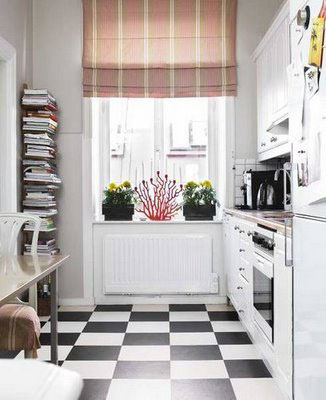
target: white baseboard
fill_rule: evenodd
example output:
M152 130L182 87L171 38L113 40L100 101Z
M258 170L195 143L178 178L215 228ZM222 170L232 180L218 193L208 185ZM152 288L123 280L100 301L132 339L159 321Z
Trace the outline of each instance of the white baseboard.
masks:
M66 306L83 306L94 305L94 298L59 298L58 303L59 305Z
M177 295L173 296L169 295L106 295L108 296L95 297L95 304L225 304L227 301L226 296L208 295Z
M162 295L109 295L105 296L92 298L59 298L59 305L68 306L81 306L99 304L226 304L227 300L226 296L206 295L178 295L174 296Z

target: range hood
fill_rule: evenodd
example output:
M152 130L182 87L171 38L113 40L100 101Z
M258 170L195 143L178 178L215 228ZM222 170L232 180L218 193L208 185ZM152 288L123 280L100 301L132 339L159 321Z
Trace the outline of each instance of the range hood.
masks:
M289 118L288 113L272 123L267 129L267 131L274 135L288 135L289 131Z

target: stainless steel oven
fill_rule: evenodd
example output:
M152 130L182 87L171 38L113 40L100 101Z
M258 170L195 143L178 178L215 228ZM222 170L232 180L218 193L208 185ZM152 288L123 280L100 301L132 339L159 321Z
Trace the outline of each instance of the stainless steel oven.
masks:
M260 229L254 233L253 238L255 248L253 268L253 292L254 314L254 319L256 323L271 343L274 341L274 262L274 233L264 229Z

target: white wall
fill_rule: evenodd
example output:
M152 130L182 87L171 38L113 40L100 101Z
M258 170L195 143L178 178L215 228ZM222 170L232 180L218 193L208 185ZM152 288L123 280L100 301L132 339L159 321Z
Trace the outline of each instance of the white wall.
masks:
M57 137L59 155L58 166L58 172L63 182L58 198L58 243L62 253L70 255L70 261L59 271L59 296L67 298L78 298L83 297L83 267L82 224L82 69L81 65L82 47L82 11L81 0L33 0L34 16L34 53L33 57L34 65L33 83L35 88L48 88L56 98L59 106L59 131Z
M256 76L255 65L252 59L252 53L264 35L268 28L282 1L283 0L238 0L237 39L238 84L238 95L235 102L236 118L236 158L241 159L256 159L256 140L257 136L256 115Z
M21 136L20 125L21 127L20 99L22 91L22 87L24 83L31 85L33 73L32 56L33 50L32 31L33 27L32 0L0 0L0 36L10 43L16 50L16 72L17 80L16 84L17 90L17 154L20 155L21 149ZM20 209L20 157L17 157L18 184L18 209ZM0 132L1 135L5 132Z
M69 264L60 272L60 298L77 298L83 296L82 231L82 159L81 149L82 135L82 72L81 61L82 19L81 0L33 0L34 10L34 87L47 87L57 98L61 111L59 118L61 127L58 136L59 150L62 155L59 165L59 172L63 180L63 188L59 202L59 242L63 252L72 255ZM251 59L252 52L265 32L273 16L279 5L280 0L238 0L238 18L237 47L239 86L238 96L236 100L236 158L255 158L256 141L256 129L255 76L254 65ZM84 268L93 268L90 264Z

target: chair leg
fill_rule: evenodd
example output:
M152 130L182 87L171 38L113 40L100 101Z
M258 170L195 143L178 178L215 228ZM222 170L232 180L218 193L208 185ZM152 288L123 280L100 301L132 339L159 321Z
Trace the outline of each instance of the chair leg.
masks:
M29 288L29 305L34 308L37 313L37 285L33 285L33 286Z
M24 358L27 359L36 359L38 358L37 351L36 349L31 349L33 350L24 350Z

